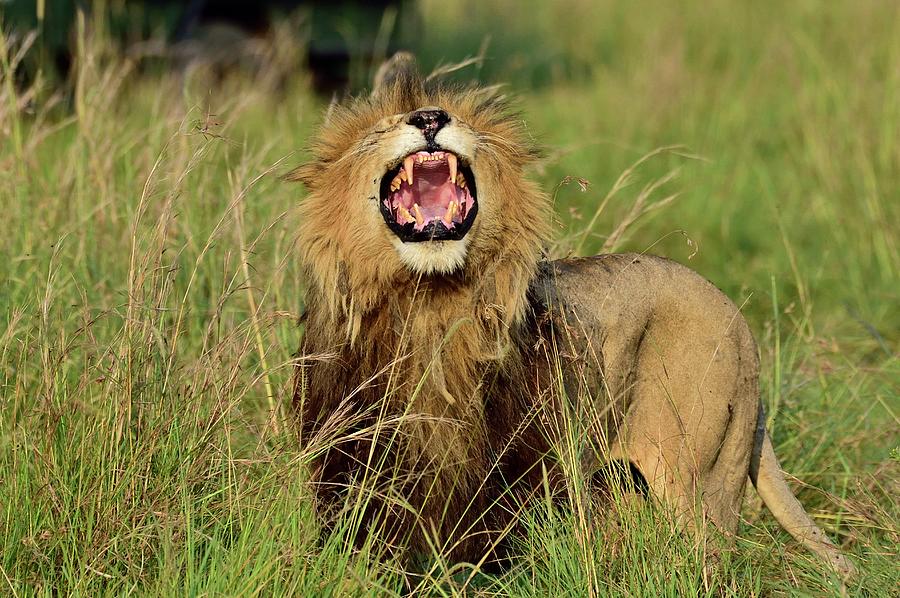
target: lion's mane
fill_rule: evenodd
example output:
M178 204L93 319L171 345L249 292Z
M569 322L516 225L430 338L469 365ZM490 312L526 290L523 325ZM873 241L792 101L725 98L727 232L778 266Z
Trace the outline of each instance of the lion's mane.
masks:
M401 492L410 509L379 505L394 514L391 532L398 536L416 528L433 529L440 538L499 523L467 524L484 514L476 498L503 448L493 445L503 435L496 421L516 422L517 405L525 394L509 373L520 363L520 331L527 326L528 284L533 279L549 224L549 198L525 177L525 169L538 155L524 125L497 90L421 83L414 75L402 75L384 82L374 95L331 107L312 145L312 159L290 176L305 183L308 193L299 210L299 248L308 283L304 337L295 395L304 444L332 443L316 464L316 480L325 506L338 507L345 488L386 451L393 457L381 466L393 483L404 478ZM356 196L347 183L364 175L367 147L378 142L377 125L386 116L406 113L424 106L439 106L460 117L477 132L478 195L495 203L495 212L482 211L480 233L472 239L463 268L450 275L431 276L412 273L398 259L386 227L361 226L351 215L365 198ZM373 432L373 422L391 420L401 423ZM412 543L423 549L425 542L413 531ZM339 440L322 438L326 431L336 431ZM495 419L484 420L488 402ZM374 436L380 451L370 451Z

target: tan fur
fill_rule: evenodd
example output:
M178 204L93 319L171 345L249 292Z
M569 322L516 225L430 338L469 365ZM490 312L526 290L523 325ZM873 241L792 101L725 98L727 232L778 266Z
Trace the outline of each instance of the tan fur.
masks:
M789 531L840 569L852 568L805 514L787 488L764 430L758 431L758 363L752 335L736 307L708 282L680 265L658 258L633 255L541 262L540 251L549 223L549 199L523 176L535 153L525 128L494 90L423 85L410 56L400 55L380 71L374 95L332 107L313 147L313 159L293 174L310 192L300 208L300 254L309 282L303 356L298 372L295 399L303 444L322 448L315 477L323 512L348 507L349 486L374 485L358 540L375 533L420 553L436 547L456 559L473 561L501 551L504 532L516 525L516 510L546 487L557 493L566 485L557 457L565 406L576 400L590 433L579 452L587 475L613 460L633 463L654 495L673 507L689 528L702 516L729 534L735 532L747 478L755 480L765 501ZM400 244L378 213L378 183L391 162L415 149L417 131L405 122L407 114L424 107L440 107L453 118L435 139L469 159L478 185L479 215L453 259L441 261L446 248L435 244ZM750 469L754 446L760 449L758 472ZM323 436L343 425L337 440Z

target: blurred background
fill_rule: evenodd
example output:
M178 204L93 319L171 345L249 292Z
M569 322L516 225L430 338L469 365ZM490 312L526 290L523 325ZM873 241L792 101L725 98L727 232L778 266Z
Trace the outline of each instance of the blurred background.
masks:
M266 66L262 63L266 46L275 43L274 32L280 25L286 38L281 41L303 46L304 52L293 66L297 69L305 67L313 73L316 86L321 91L341 91L361 85L373 61L402 46L409 47L419 27L415 2L390 0L353 1L349 0L262 0L255 2L236 0L128 0L91 2L76 0L9 0L4 5L6 24L15 31L38 31L40 49L30 58L30 69L51 65L55 77L68 78L74 57L78 13L82 13L96 27L100 27L120 51L142 63L143 68L186 69L199 65L214 69L220 76L233 69L258 70Z
M305 293L294 257L294 207L305 191L278 178L298 164L329 100L365 90L375 64L398 49L413 49L425 70L471 59L454 77L504 86L545 155L530 173L553 195L556 233L547 250L554 256L630 250L665 255L701 272L740 305L758 339L763 368L762 393L784 468L815 487L795 486L806 507L866 572L851 594L891 596L899 585L900 442L900 3L895 0L557 0L251 1L0 0L0 321L0 504L21 505L21 515L0 520L4 538L0 564L14 584L113 592L139 584L150 594L172 587L216 595L261 578L265 593L294 592L334 577L334 554L321 552L308 532L315 524L302 504L304 487L282 488L297 465L284 421ZM738 594L831 593L834 587L784 537L751 499L747 504L742 561L732 561L724 582ZM593 562L525 579L538 595L565 594L571 571L599 571L612 588L656 587L659 595L698 595L690 583L707 576L700 558L684 578L671 577L667 561L654 564L640 555L608 560L601 550ZM360 588L376 565L359 561ZM254 562L261 577L233 577ZM254 550L227 552L232 537ZM640 584L626 583L631 571L643 571ZM301 554L310 569L289 566ZM236 568L214 570L233 556Z
M612 248L608 238L626 219L630 235L615 235L616 244L695 258L715 272L764 257L778 263L780 279L797 294L813 283L831 290L820 300L837 303L867 321L887 316L889 303L863 280L895 281L899 259L894 227L900 220L898 158L898 3L888 0L797 2L784 11L776 1L661 2L650 0L479 1L219 0L2 0L0 17L11 44L22 48L13 77L32 103L53 96L56 108L73 107L80 76L118 64L127 70L123 91L155 79L180 88L176 96L221 120L228 98L249 85L269 98L250 101L302 103L306 112L288 130L313 124L308 110L333 98L364 91L378 62L401 48L415 51L425 69L474 58L470 67L457 72L458 79L507 84L548 155L535 173L551 186L578 179L593 185L589 194L558 188L555 198L563 230L589 225L571 249L581 252ZM628 182L656 182L636 212L629 202L644 195L616 187L616 180L628 171ZM641 228L654 219L653 199L663 200L668 227ZM797 262L804 247L821 247L810 265ZM746 276L715 280L733 292ZM632 173L629 166L651 151L659 154ZM284 142L284 149L302 149L302 134ZM856 286L840 283L845 276L858 277ZM753 287L769 287L768 272ZM611 190L620 202L603 202ZM802 269L811 280L793 280Z

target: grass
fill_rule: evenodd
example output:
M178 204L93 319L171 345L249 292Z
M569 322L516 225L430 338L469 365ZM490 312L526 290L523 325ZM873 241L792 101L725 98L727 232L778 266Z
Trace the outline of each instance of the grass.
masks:
M782 531L750 490L735 546L693 542L645 505L623 506L615 522L588 536L580 514L535 508L524 515L529 533L519 538L520 562L505 574L494 576L440 562L424 576L404 576L372 551L352 551L343 540L346 526L322 535L311 509L305 470L310 455L298 450L286 418L292 357L299 345L303 287L294 256L292 207L303 192L276 177L302 160L302 148L324 105L308 91L308 78L289 69L282 45L265 72L231 75L213 87L203 76L143 73L82 26L77 77L70 97L57 96L39 80L31 89L12 84L19 41L3 39L0 76L0 320L0 587L9 595L388 595L408 591L428 595L820 595L838 592L832 578ZM900 453L898 245L900 210L900 10L888 0L774 3L569 2L512 10L511 2L423 3L427 61L454 59L488 48L480 77L512 80L529 126L549 150L535 175L555 196L560 230L552 251L649 250L689 264L726 291L743 309L759 341L763 366L762 387L777 450L807 511L853 556L861 572L845 589L849 595L891 595L900 585ZM635 218L628 216L644 190L644 209L678 196ZM641 155L673 145L634 168Z

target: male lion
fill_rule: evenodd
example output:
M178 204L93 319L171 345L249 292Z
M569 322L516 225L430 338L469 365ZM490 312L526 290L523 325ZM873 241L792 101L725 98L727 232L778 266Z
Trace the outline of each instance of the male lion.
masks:
M609 255L546 262L540 258L550 219L548 197L523 176L535 153L525 129L494 89L456 88L420 79L412 57L401 53L381 68L372 96L331 108L313 146L314 159L291 173L309 189L301 208L299 244L309 283L305 331L294 399L302 443L315 452L314 477L320 510L333 515L341 506L357 516L357 542L376 532L390 546L405 546L414 553L437 549L455 560L474 562L502 552L504 536L529 498L559 492L566 486L561 461L572 428L589 433L575 452L587 478L623 464L652 495L670 507L688 528L706 518L727 534L734 534L748 477L780 523L799 541L844 573L853 567L806 514L787 486L765 429L758 393L758 357L750 330L734 304L710 283L680 264L647 255Z

